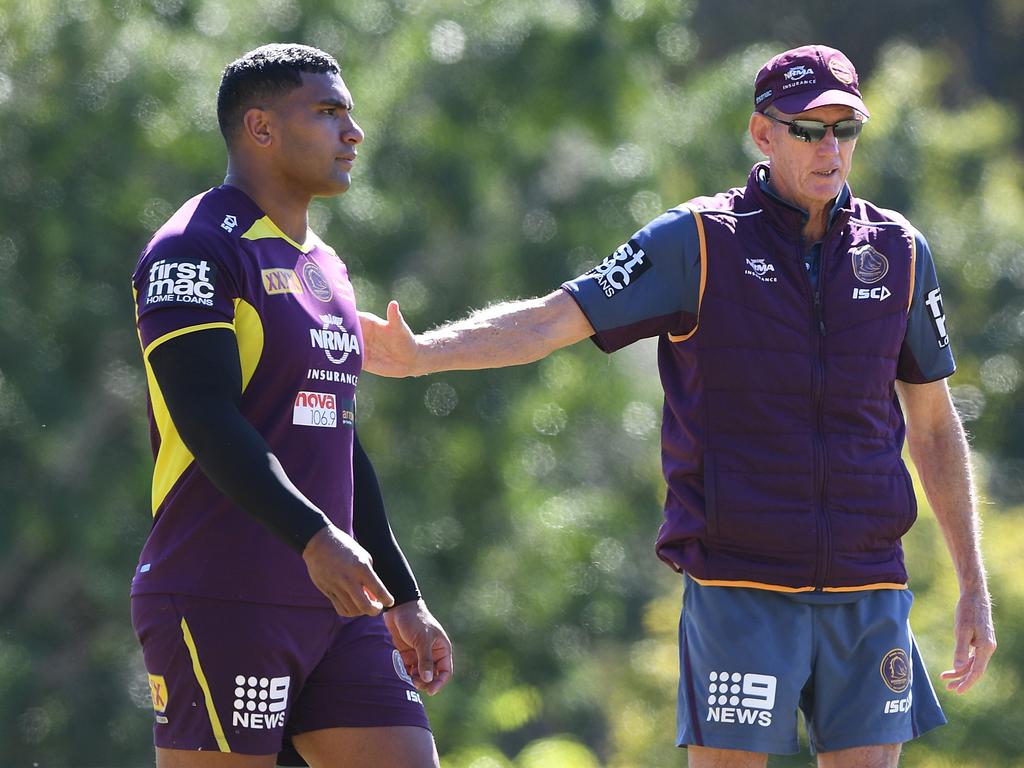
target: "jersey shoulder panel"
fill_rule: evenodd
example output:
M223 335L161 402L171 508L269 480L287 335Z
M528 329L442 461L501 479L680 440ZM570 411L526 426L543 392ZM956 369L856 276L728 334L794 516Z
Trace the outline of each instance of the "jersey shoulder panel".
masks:
M136 286L146 277L147 266L162 258L189 258L196 253L217 260L219 267L231 271L238 254L240 237L262 213L244 194L229 187L218 187L195 196L182 205L174 215L156 231L142 252L133 279Z
M698 196L690 199L678 207L685 207L697 213L722 213L726 214L733 213L739 215L751 213L758 210L757 201L748 199L745 187L735 187L711 196Z
M241 234L259 214L257 207L236 189L223 187L207 191L190 199L155 233L142 253L133 276L133 286L140 337L144 347L167 334L187 328L230 323L234 316L234 299L245 298L245 286L254 284L254 280L244 273L252 267L243 256L238 242Z

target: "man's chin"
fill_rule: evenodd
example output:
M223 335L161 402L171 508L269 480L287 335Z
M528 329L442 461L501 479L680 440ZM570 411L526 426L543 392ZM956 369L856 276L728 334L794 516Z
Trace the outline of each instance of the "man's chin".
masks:
M838 184L830 184L817 186L811 191L810 198L817 203L824 204L828 203L835 199L840 193L843 187L842 183Z
M345 174L334 177L329 184L315 195L319 197L330 197L345 193L351 187L351 178L349 174Z

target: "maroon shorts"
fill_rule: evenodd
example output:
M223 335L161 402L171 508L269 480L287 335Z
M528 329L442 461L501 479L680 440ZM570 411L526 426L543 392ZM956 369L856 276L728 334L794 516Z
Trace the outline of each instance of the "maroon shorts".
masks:
M140 641L149 678L155 716L154 742L157 747L188 750L212 750L258 755L278 753L289 763L294 757L289 737L303 732L338 727L417 726L429 729L426 713L381 617L343 618L326 609L235 602L182 595L149 594L132 597L132 622Z

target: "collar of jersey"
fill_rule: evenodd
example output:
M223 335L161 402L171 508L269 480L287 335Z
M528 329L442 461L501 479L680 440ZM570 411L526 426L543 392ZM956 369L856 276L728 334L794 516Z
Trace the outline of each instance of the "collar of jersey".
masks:
M242 235L242 239L255 240L270 238L277 238L283 240L304 254L308 254L321 242L317 236L311 229L307 228L304 243L300 244L291 238L280 229L249 195L239 188L229 184L224 184L219 188L230 194L239 197L252 211L255 219L252 225Z
M282 239L304 254L308 254L318 244L318 238L309 228L307 230L304 244L300 244L291 238L278 227L268 216L264 214L262 218L256 220L250 228L241 236L245 239L254 240L269 238L277 238Z

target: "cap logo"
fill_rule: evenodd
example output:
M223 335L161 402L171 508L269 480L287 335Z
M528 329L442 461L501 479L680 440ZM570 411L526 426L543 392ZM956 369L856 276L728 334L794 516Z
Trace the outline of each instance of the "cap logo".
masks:
M814 72L812 68L800 65L802 66L791 67L784 75L785 79L791 81L799 81L806 77L814 75Z
M755 106L760 105L764 101L772 96L773 92L773 89L769 89L756 96L755 101Z
M839 57L833 57L828 64L829 71L839 82L845 85L850 85L855 81L855 76L851 67Z

